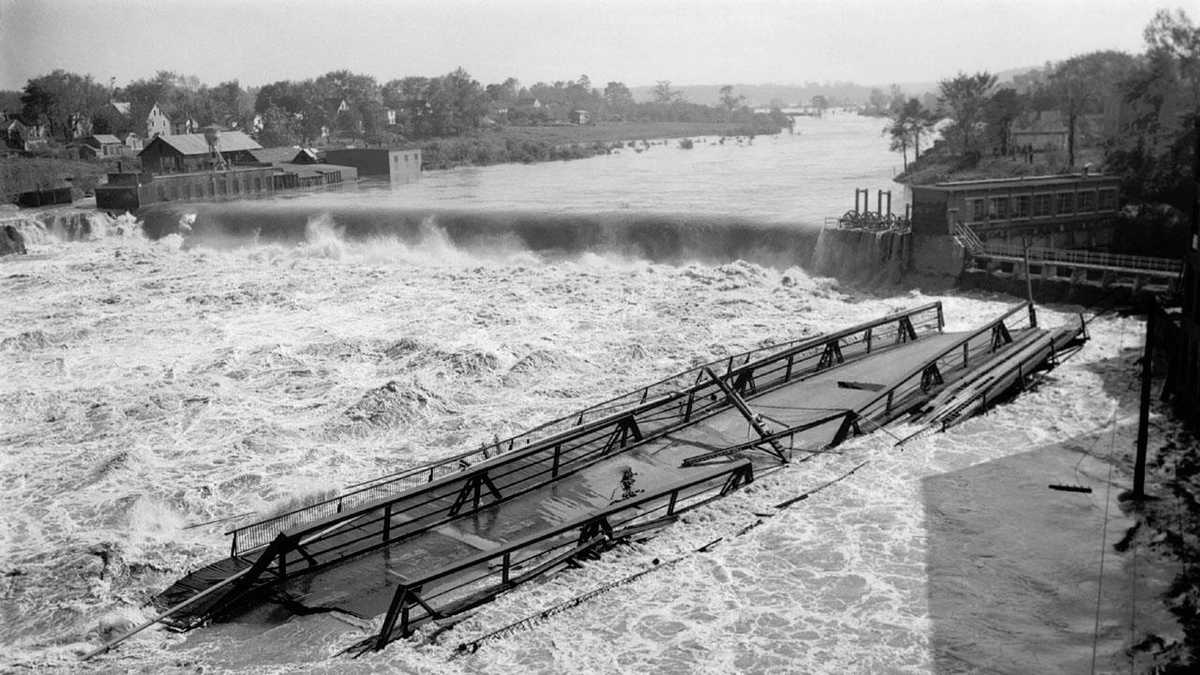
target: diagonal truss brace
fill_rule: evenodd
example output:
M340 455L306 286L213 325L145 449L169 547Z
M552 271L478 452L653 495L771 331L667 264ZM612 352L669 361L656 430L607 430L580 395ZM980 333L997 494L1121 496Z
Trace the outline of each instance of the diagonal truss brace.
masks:
M503 499L498 489L488 476L485 470L472 476L465 481L456 498L449 512L449 517L457 516L470 499L472 506L472 511L478 511L483 495L483 490L485 486L497 502Z
M715 374L711 369L706 367L704 370L708 377L721 388L727 399L745 418L762 440L770 444L771 448L771 454L775 455L782 463L790 462L785 451L772 434L768 433L759 421L759 417L752 411L741 397L722 379Z

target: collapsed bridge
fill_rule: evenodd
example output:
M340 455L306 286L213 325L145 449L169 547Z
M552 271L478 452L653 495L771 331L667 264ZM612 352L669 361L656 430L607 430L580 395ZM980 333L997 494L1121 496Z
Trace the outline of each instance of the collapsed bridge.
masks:
M1083 324L1050 331L1037 327L1032 305L1020 304L972 332L946 332L941 303L932 303L832 333L758 349L695 368L491 446L354 486L338 497L231 530L231 555L185 576L157 597L163 620L180 629L245 617L263 605L272 605L273 622L316 611L337 611L375 622L375 635L357 647L379 649L425 622L448 617L485 602L512 587L674 522L681 514L719 498L792 461L803 460L902 417L919 421L927 432L941 430L1018 388L1085 340Z

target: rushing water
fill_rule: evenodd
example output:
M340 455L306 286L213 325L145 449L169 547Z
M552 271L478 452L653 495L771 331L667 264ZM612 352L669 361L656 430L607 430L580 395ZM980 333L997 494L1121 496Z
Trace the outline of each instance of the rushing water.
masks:
M414 186L366 187L249 202L167 208L147 219L153 236L35 243L28 258L3 260L0 395L0 667L77 668L77 654L151 614L142 604L172 580L227 551L223 521L481 444L723 354L847 325L933 299L918 292L863 293L808 274L795 264L821 220L850 208L854 187L886 188L896 162L873 119L800 120L796 134L680 149L673 143L574 162L432 172ZM353 662L335 653L371 626L332 615L305 617L263 633L243 626L217 626L182 636L154 628L93 663L100 670L532 672L863 672L996 669L1018 672L1087 669L1097 597L1101 598L1100 668L1125 670L1130 617L1159 622L1151 602L1129 607L1129 595L1150 596L1121 560L1109 560L1101 593L1096 556L1101 531L1113 542L1129 523L1119 516L1102 457L1131 439L1129 376L1138 323L1109 317L1092 324L1093 343L1037 391L950 433L897 450L889 434L873 434L783 471L688 517L648 542L508 593L432 643L415 639ZM678 557L670 566L461 658L451 648L599 585ZM1011 298L977 295L944 297L950 328L965 328L1002 311ZM391 381L398 392L385 414L369 419L351 414L373 390ZM860 471L785 511L772 506L835 479L865 461ZM1054 479L1094 484L1093 495L1050 493L1041 486ZM1042 313L1044 324L1075 320L1060 308Z

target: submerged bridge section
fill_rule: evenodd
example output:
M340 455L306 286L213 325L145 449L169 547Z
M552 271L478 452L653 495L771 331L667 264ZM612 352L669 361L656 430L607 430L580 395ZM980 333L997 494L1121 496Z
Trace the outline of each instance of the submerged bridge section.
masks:
M936 413L938 396L964 413L982 397L996 397L1051 361L1056 348L1079 336L1079 329L1049 334L1037 327L1032 307L1022 304L972 332L945 333L941 304L933 303L836 332L756 350L695 368L497 444L353 487L339 497L230 531L231 555L183 578L157 598L171 624L183 628L241 616L262 603L276 603L275 616L332 609L379 622L377 634L360 647L378 649L427 620L445 617L485 602L513 586L675 521L681 513L722 497L787 462L802 460L904 415L919 415L926 423L945 422Z

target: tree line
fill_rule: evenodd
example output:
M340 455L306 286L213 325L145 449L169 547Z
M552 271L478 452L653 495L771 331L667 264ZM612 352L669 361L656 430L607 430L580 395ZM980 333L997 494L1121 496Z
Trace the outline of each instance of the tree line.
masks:
M60 70L29 80L21 92L0 92L1 101L19 100L21 118L28 124L42 125L52 138L69 141L83 118L93 133L144 132L146 115L156 103L170 118L188 117L201 127L212 125L251 131L263 145L311 144L328 135L369 143L388 143L464 135L488 126L566 123L575 111L585 111L589 121L680 122L754 122L777 131L789 122L780 112L768 117L754 114L728 85L723 89L721 102L714 106L689 103L664 80L653 101L637 102L624 82L611 81L600 89L585 74L574 80L536 83L527 87L511 77L499 83L483 85L461 67L444 75L432 77L411 76L380 83L372 76L340 70L305 80L281 80L255 88L244 87L236 80L205 86L198 78L167 71L117 87L104 85L87 76ZM128 105L128 114L111 105L114 100Z
M1109 50L1081 54L1014 77L1011 83L998 84L996 76L987 72L963 73L939 82L937 96L923 100L903 95L894 87L889 101L872 100L890 119L883 132L891 138L892 149L902 153L907 172L909 150L920 156L923 140L928 151L933 128L940 128L944 155L957 158L967 166L986 156L1032 157L1037 148L1013 142L1017 124L1054 113L1065 134L1065 166L1072 169L1080 163L1081 148L1086 146L1103 164L1104 170L1122 176L1125 196L1136 201L1185 203L1200 106L1200 30L1182 10L1160 10L1143 30L1146 51L1135 55Z

